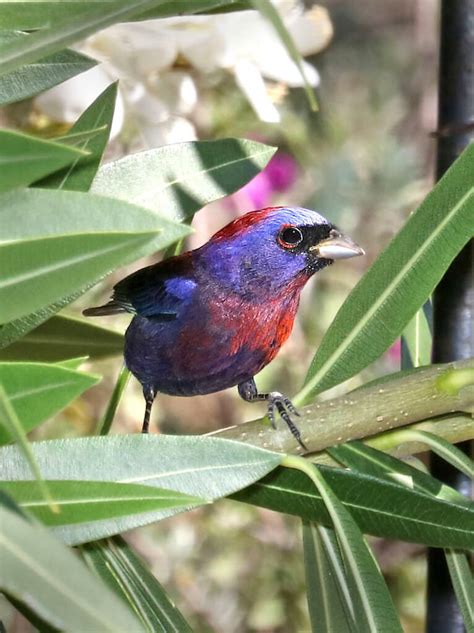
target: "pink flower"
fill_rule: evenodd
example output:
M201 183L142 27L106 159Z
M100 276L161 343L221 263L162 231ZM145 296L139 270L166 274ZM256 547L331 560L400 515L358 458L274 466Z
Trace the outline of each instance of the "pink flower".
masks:
M242 212L269 206L273 203L275 194L287 192L297 179L299 170L296 162L292 156L283 152L278 152L270 161L264 170L261 172L240 190L228 198L226 202L232 209L237 209Z

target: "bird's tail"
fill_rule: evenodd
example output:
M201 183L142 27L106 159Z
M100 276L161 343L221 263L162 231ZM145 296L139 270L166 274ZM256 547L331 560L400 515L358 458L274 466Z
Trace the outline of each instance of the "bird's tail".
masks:
M88 308L82 311L82 315L90 317L95 317L123 313L127 312L126 308L114 301L110 301L110 302L106 304L101 306Z

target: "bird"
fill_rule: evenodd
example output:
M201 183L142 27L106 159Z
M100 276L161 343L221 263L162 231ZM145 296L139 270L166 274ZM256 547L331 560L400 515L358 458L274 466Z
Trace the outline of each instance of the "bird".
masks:
M301 207L279 206L250 211L227 224L200 247L140 269L126 277L114 286L112 297L105 305L84 309L84 316L98 316L131 313L133 317L125 333L124 356L126 366L141 384L145 401L142 433L148 433L152 407L157 393L179 396L204 395L237 386L239 395L247 402L266 401L268 419L274 429L277 411L301 447L307 450L294 419L299 414L289 398L279 392L259 393L254 378L276 355L291 333L299 303L301 290L312 276L337 260L363 255L363 249L319 213Z

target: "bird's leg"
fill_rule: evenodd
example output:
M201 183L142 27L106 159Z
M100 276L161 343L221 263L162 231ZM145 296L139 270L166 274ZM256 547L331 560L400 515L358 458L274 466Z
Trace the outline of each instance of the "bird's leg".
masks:
M153 403L156 395L154 390L148 387L143 389L143 392L146 404L144 418L141 432L148 435L150 418Z
M254 379L253 378L238 385L238 391L240 396L247 402L262 401L268 402L267 416L273 428L276 429L275 418L275 408L287 425L290 431L300 445L304 450L308 450L301 438L301 434L298 428L292 420L291 415L300 415L290 400L282 394L278 392L262 393L258 392Z

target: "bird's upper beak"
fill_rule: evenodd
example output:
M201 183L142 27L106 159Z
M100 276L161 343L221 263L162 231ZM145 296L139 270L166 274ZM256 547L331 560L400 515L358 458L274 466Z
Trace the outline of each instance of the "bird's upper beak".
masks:
M321 241L309 249L320 258L329 259L344 259L364 255L365 251L349 237L340 233L337 229L333 229L327 239Z

